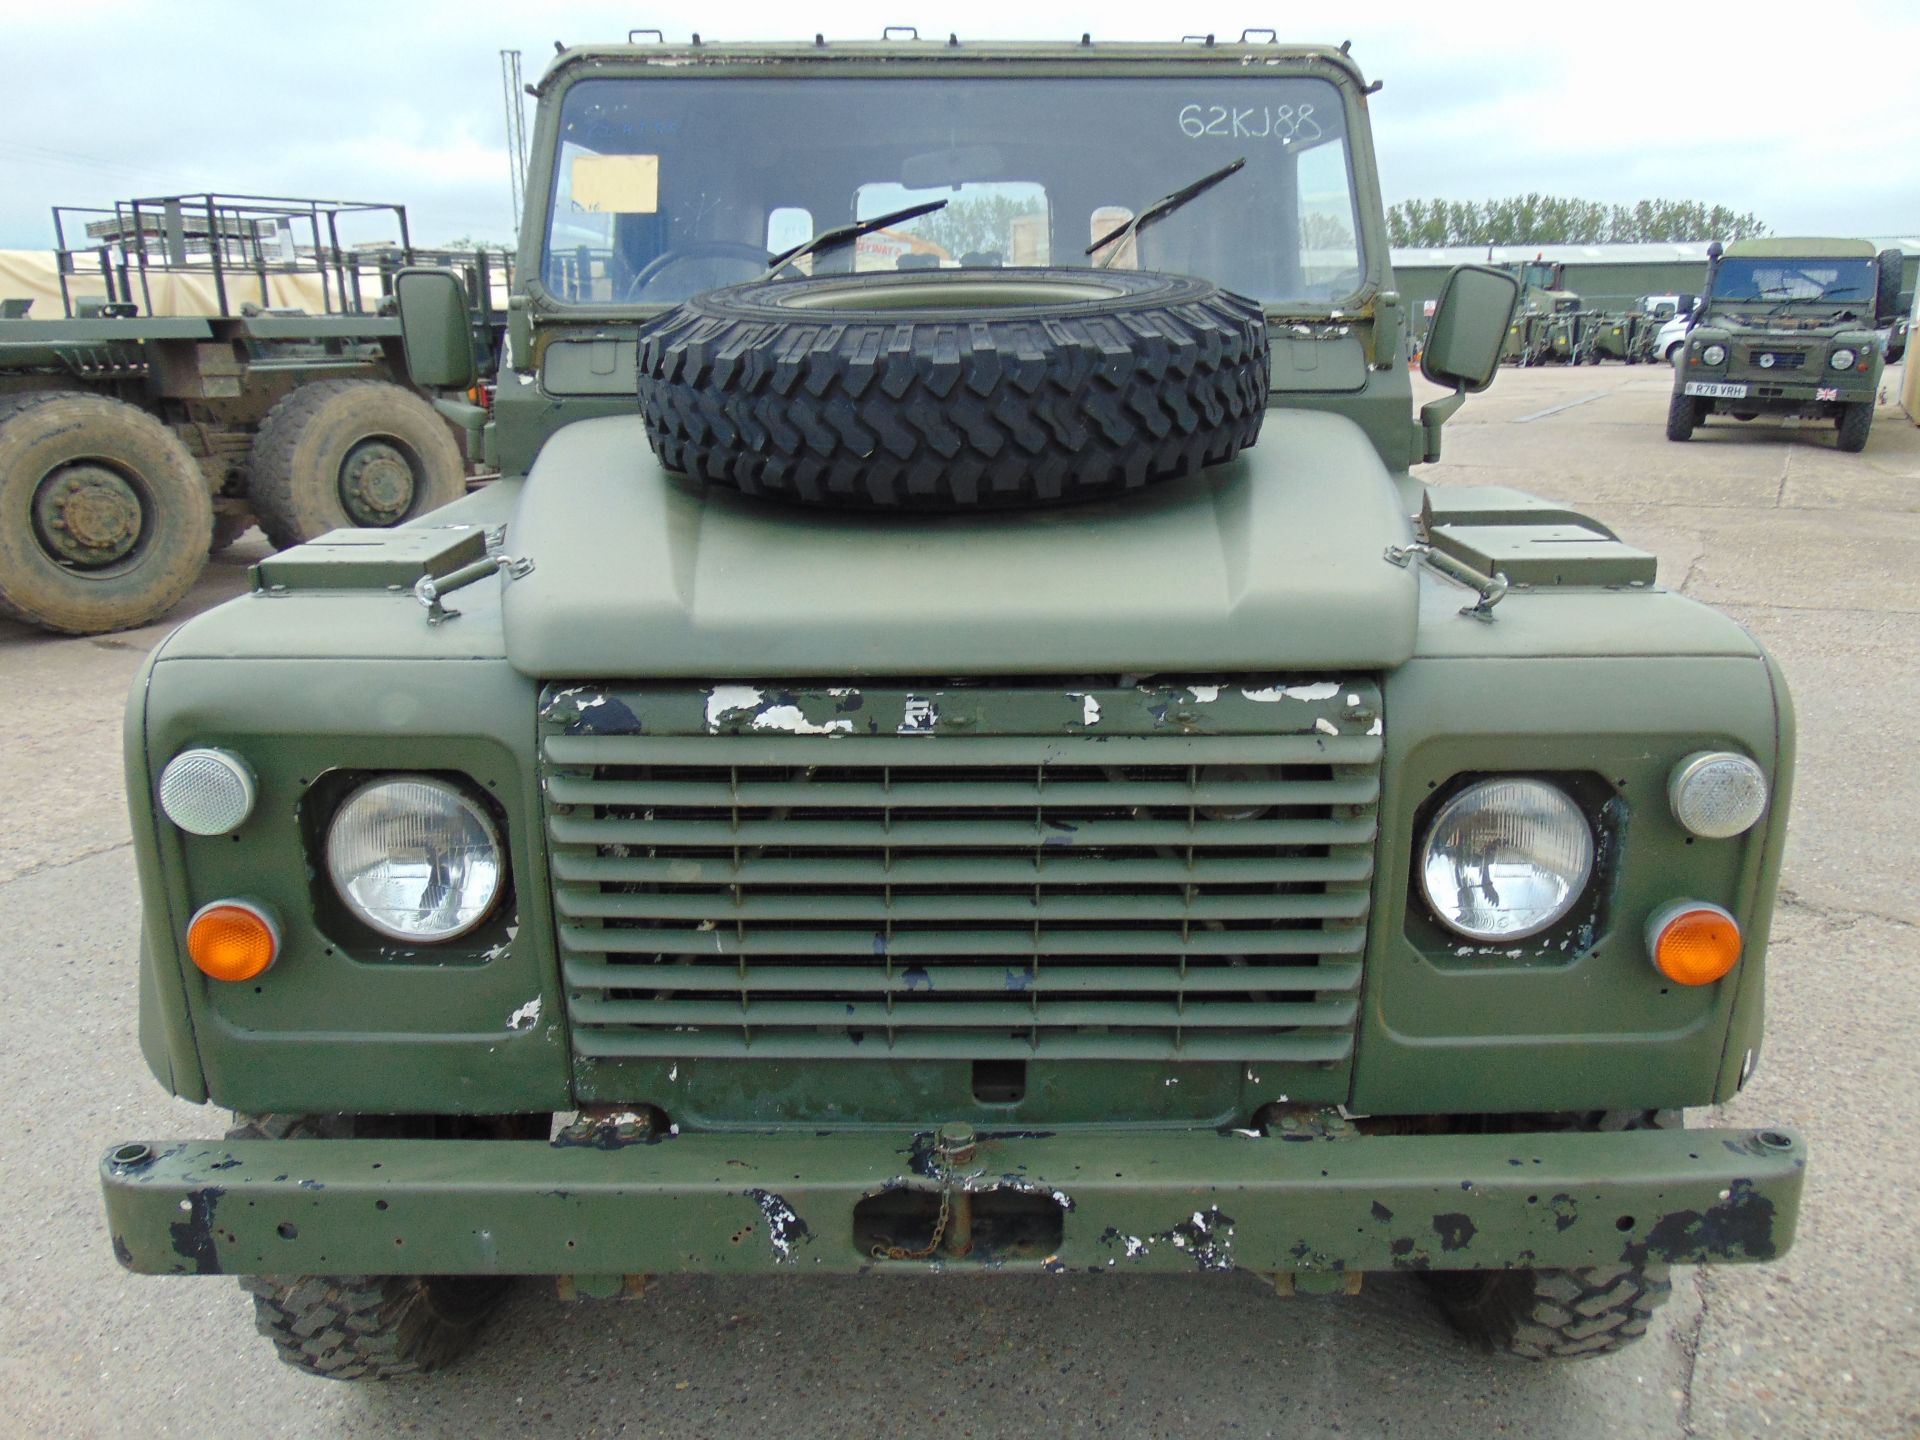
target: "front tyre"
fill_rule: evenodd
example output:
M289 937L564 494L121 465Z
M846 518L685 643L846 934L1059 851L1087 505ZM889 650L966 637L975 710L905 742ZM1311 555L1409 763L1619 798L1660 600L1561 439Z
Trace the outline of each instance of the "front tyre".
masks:
M1427 1272L1424 1276L1450 1321L1462 1334L1488 1349L1531 1360L1583 1358L1613 1352L1646 1335L1653 1312L1667 1301L1671 1290L1668 1266L1652 1265L1479 1272Z
M240 1285L253 1296L258 1330L272 1341L282 1362L310 1374L339 1380L389 1380L441 1369L466 1351L511 1285L507 1278L464 1276L249 1276Z
M1865 448L1874 419L1874 401L1844 403L1836 420L1837 448L1846 453L1859 453Z
M253 1298L258 1331L272 1341L281 1361L319 1377L344 1380L387 1380L434 1371L451 1363L466 1351L511 1287L511 1277L455 1275L349 1275L345 1276L244 1276L239 1283ZM228 1132L228 1139L335 1139L398 1133L399 1123L382 1117L262 1115Z
M1666 426L1666 434L1669 441L1682 442L1690 440L1694 430L1702 422L1701 405L1697 398L1677 391L1671 396Z

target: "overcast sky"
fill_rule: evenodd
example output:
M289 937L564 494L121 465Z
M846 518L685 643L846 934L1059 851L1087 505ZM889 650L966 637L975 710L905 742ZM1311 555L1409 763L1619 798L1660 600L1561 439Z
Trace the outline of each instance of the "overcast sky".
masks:
M206 0L145 4L0 0L7 63L0 87L0 249L50 246L49 206L206 190L404 201L421 244L465 236L502 241L511 228L498 50L520 48L531 80L552 56L552 41L618 40L636 23L712 39L877 38L884 23L916 23L924 35L998 38L1172 39L1179 28L1235 36L1247 22L1280 24L1284 40L1348 40L1369 76L1386 82L1372 109L1386 197L1483 198L1537 189L1615 203L1654 197L1697 199L1757 213L1775 232L1920 236L1920 6L1909 0L1828 0L1818 5L1627 0L1337 5L1101 5L1030 0L829 0L668 5L334 0L322 5Z

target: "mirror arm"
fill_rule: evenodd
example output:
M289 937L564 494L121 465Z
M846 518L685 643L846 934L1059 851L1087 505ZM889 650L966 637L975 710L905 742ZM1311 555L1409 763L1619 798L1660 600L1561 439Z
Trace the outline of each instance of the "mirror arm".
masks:
M433 409L462 431L465 437L467 457L477 463L483 459L485 425L488 419L488 412L484 407L472 404L463 397L436 395L429 400Z
M1420 422L1424 438L1423 464L1439 461L1441 454L1441 434L1444 424L1465 402L1467 396L1464 388L1456 388L1452 394L1430 401L1421 407Z

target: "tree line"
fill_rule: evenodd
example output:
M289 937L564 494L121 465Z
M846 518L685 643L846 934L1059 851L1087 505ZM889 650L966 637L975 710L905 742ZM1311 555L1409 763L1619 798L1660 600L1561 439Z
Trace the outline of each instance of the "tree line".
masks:
M1575 244L1726 241L1764 235L1768 227L1752 213L1739 214L1726 207L1688 200L1647 199L1628 206L1534 193L1476 202L1411 199L1392 205L1386 213L1391 244L1402 247L1522 244Z

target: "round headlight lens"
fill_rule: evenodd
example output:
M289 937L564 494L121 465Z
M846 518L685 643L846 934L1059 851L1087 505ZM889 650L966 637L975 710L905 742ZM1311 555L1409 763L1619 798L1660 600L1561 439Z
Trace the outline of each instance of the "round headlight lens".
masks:
M1563 918L1584 890L1591 875L1594 848L1592 832L1585 815L1570 797L1550 784L1520 777L1479 781L1454 796L1439 810L1427 832L1420 879L1429 904L1446 925L1469 938L1486 941L1520 939L1539 933Z
M163 769L157 790L161 809L178 828L198 836L219 836L232 832L245 822L255 805L256 789L252 772L245 762L230 752L212 748L196 748L179 752Z
M468 932L484 919L498 895L504 862L497 833L489 817L453 785L428 776L402 775L369 780L351 793L336 813L327 832L326 857L330 877L340 897L356 917L382 935L405 941L444 941Z
M1728 752L1700 752L1683 759L1670 776L1669 797L1672 812L1681 825L1696 836L1715 839L1730 838L1748 831L1764 814L1769 797L1766 779L1758 764L1747 756Z
M1857 352L1852 348L1842 347L1834 351L1830 357L1829 362L1830 367L1835 370L1845 370L1851 368L1858 358Z
M1724 345L1716 343L1707 345L1701 352L1701 358L1704 363L1711 366L1717 366L1725 362L1728 352Z

